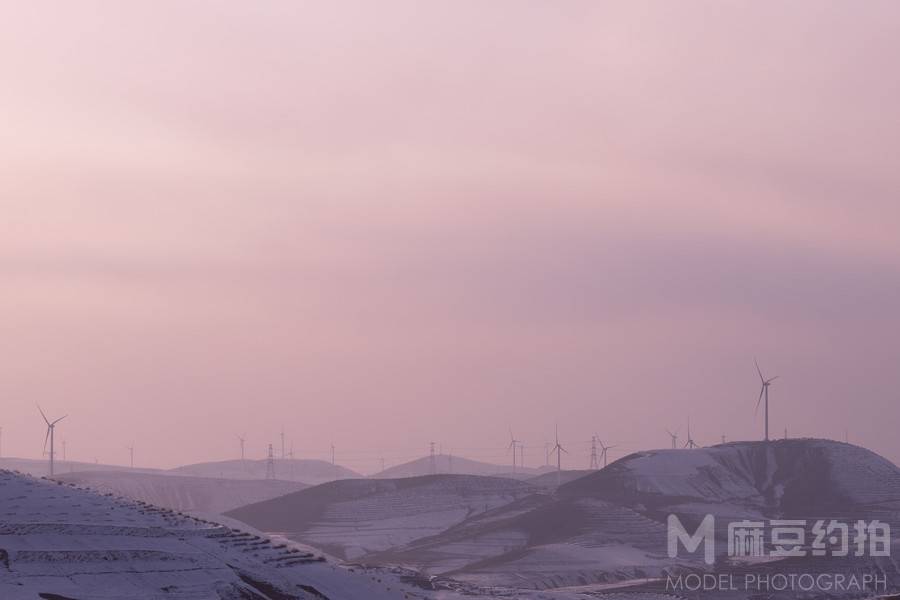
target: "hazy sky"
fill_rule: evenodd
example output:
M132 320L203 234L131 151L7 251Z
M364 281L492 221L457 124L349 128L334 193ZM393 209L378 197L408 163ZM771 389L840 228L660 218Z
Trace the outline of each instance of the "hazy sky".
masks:
M753 357L779 379L772 388L773 432L851 439L900 461L900 168L900 2L563 1L81 2L0 1L0 416L4 455L40 457L44 431L35 401L53 416L71 414L57 429L73 459L126 463L132 440L139 466L165 466L238 456L237 434L247 432L248 455L260 457L283 426L298 456L325 457L333 440L340 463L365 471L423 454L432 439L455 454L504 462L509 426L527 443L526 464L543 463L543 446L558 421L567 466L587 466L587 441L594 432L627 451L668 445L664 428L684 427L688 412L699 443L762 436Z

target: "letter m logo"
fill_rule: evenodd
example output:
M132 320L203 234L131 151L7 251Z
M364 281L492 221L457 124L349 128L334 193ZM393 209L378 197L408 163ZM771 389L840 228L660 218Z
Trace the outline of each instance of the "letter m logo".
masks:
M688 553L695 553L702 542L704 546L704 559L707 565L711 565L715 563L714 532L715 534L714 515L707 514L693 535L689 535L679 519L675 514L669 514L668 519L668 557L677 559L679 541Z

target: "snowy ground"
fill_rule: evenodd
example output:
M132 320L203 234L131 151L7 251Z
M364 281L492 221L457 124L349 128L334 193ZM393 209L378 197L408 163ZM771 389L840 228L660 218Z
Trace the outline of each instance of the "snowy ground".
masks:
M291 547L279 547L266 538L130 500L100 494L57 483L0 470L0 597L4 600L29 599L128 600L277 600L316 598L359 600L405 599L410 591L389 575L372 578L368 573L350 571Z

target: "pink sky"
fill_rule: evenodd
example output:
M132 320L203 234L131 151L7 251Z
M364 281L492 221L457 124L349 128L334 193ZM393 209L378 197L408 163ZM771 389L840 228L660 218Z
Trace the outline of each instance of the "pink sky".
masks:
M668 444L663 428L682 427L689 410L698 443L759 437L763 423L753 412L758 386L752 357L781 378L772 389L772 430L797 435L844 436L900 461L896 424L900 421L900 193L900 5L895 2L418 2L29 2L0 5L0 392L4 455L40 457L44 431L34 402L53 415L71 414L58 430L73 459L126 463L132 440L140 466L165 466L237 456L237 434L248 433L248 455L260 457L284 425L298 455L325 458L334 440L340 462L364 472L422 454L432 439L456 454L504 462L508 426L527 444L526 463L541 462L556 421L572 467L588 465L587 441L594 432L629 451Z

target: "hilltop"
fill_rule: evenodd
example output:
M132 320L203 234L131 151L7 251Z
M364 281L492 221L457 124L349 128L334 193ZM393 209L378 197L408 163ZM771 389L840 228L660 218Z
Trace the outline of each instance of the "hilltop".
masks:
M388 480L382 479L336 481L231 511L228 516L245 522L263 531L276 532L319 548L345 559L354 559L374 551L385 550L424 537L437 534L473 516L507 504L536 492L537 488L526 483L510 479L463 475L431 475L427 476Z

